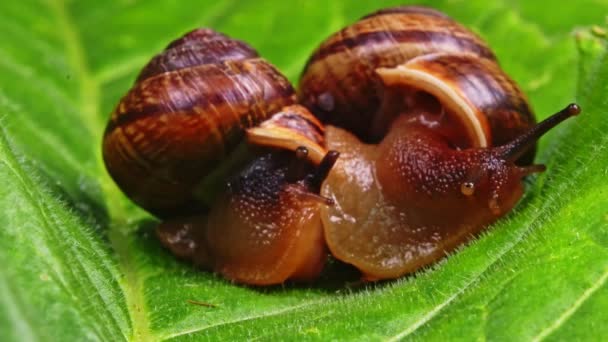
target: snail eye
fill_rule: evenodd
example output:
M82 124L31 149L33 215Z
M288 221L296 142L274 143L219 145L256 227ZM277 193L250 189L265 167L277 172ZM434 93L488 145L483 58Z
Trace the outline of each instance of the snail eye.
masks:
M475 190L475 184L472 182L465 182L461 184L461 190L462 194L466 196L470 196L474 194Z

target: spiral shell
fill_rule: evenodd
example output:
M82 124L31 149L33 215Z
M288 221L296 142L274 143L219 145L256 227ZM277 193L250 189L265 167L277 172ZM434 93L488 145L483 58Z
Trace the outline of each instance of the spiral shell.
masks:
M206 198L214 198L214 191L207 186L246 160L247 150L241 143L247 128L255 126L285 106L295 103L294 90L286 78L245 43L207 29L198 29L173 42L144 67L133 86L116 107L106 128L103 144L103 157L109 172L119 186L134 202L154 214L163 217L203 211L207 208Z
M311 109L323 121L349 130L365 141L380 141L390 122L380 122L380 135L371 131L378 126L378 115L385 102L386 93L396 88L404 99L421 90L437 97L449 115L454 114L459 125L470 128L464 147L476 146L483 147L503 144L532 126L535 121L526 99L515 83L501 70L492 51L482 39L444 14L428 8L412 6L401 6L378 11L365 17L331 36L319 46L306 64L299 85L299 100ZM456 60L462 60L465 64L454 67ZM461 99L449 99L454 95ZM481 69L476 69L477 64L481 64Z

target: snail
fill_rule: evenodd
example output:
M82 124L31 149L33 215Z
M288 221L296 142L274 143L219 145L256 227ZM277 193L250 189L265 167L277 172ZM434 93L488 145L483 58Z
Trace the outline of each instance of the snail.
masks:
M522 178L529 174L544 171L544 165L530 165L534 155L535 141L556 124L580 112L580 108L573 104L538 125L524 94L500 67L493 52L482 39L441 12L426 7L400 6L375 12L334 34L321 44L307 62L299 84L299 100L328 125L326 132L327 149L340 151L341 156L320 193L333 201L335 205L321 209L326 241L333 256L358 268L368 280L395 278L415 271L439 259L511 210L523 194Z
M322 268L327 255L318 209L329 201L318 194L322 183L339 155L334 151L326 151L324 147L324 127L309 111L295 103L295 91L284 76L247 44L208 29L197 29L172 42L143 68L133 86L121 100L112 113L103 138L103 157L108 172L127 196L137 204L163 220L158 229L158 237L174 254L216 271L238 282L262 285L282 282L288 279L313 279Z
M287 280L312 280L319 276L329 253L337 259L357 267L366 281L396 278L433 263L510 211L523 194L522 177L545 170L543 165L532 165L535 141L554 126L581 111L574 103L537 125L523 92L501 69L493 53L483 40L439 11L422 7L402 6L376 11L329 37L311 56L302 73L297 94L285 77L246 44L208 29L197 29L171 43L144 67L133 86L114 109L104 135L103 156L110 175L130 199L164 221L156 229L161 242L174 254L240 283L259 285L279 284Z

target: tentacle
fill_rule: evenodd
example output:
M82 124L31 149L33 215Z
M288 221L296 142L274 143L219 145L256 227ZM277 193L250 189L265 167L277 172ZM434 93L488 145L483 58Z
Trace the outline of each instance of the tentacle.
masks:
M524 153L529 146L533 144L541 137L550 130L562 122L569 118L576 116L581 113L581 109L577 104L572 103L560 111L549 117L517 137L507 144L498 148L499 154L503 160L514 161Z

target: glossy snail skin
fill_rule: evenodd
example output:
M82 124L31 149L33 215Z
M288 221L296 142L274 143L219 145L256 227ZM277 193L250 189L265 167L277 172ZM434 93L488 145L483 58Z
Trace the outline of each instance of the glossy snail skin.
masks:
M371 280L394 278L413 272L441 258L511 210L523 193L522 178L532 173L545 171L544 165L519 166L514 163L518 157L546 131L567 118L578 114L581 110L575 105L571 105L506 145L492 148L475 148L456 150L441 136L424 126L407 122L407 117L402 117L395 122L388 135L377 145L364 144L351 134L339 128L329 127L327 133L328 147L342 151L340 159L324 184L321 194L333 201L334 205L321 208L326 240L331 252L336 258L354 265L362 271L364 279Z
M526 98L517 85L503 72L490 49L479 37L441 13L427 8L406 6L386 9L367 16L331 36L313 53L302 75L299 88L299 100L310 107L319 118L333 125L327 127L326 140L328 149L340 151L341 156L322 188L321 194L333 201L334 205L321 208L326 241L330 251L336 258L357 267L367 280L391 279L413 272L443 257L512 209L523 194L522 178L529 174L544 171L543 165L528 165L533 158L535 141L550 127L580 111L576 106L569 107L549 121L536 126Z
M314 280L322 270L328 253L326 248L320 216L320 208L331 204L318 194L320 186L337 158L337 153L329 152L317 168L307 161L307 150L303 146L295 152L277 152L265 154L255 160L236 176L228 181L228 191L217 200L208 217L194 217L167 221L161 224L157 230L161 241L177 255L205 268L211 269L234 281L247 284L262 285L278 284L288 280Z

